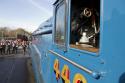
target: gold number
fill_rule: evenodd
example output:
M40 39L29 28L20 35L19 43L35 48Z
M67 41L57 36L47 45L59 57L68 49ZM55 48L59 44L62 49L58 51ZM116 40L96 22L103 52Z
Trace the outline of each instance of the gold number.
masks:
M59 62L57 58L54 63L54 71L56 75L56 76L57 81L60 77L60 73L59 66Z
M85 77L78 73L74 76L74 78L73 83L87 83L86 79L85 78Z
M61 76L64 82L65 83L70 83L70 79L69 81L70 77L69 78L70 74L70 71L67 65L64 65L63 69L62 70Z

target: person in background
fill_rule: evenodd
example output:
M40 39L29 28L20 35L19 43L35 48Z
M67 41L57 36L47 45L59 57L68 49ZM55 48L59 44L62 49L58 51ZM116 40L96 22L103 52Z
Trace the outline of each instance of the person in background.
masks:
M0 53L2 56L2 42L0 40Z
M5 54L6 48L5 41L3 41L2 44L2 50L3 54Z
M24 56L26 52L26 46L27 48L26 41L23 41L22 43L23 51Z
M8 40L7 45L7 54L10 54L11 44Z
M17 55L18 47L18 41L16 39L15 44L15 52Z
M12 45L12 52L14 55L15 52L15 48L16 46L13 40Z

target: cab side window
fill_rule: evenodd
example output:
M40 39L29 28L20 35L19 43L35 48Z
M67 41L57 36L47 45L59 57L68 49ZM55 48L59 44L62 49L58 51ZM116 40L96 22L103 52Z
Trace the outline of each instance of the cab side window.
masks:
M56 11L56 15L54 16L56 16L55 20L56 18L55 27L55 43L61 45L63 45L64 47L65 43L65 38L66 40L65 35L65 25L66 27L65 22L65 4L63 1L61 4L57 6Z
M70 45L71 47L83 50L86 50L92 52L98 52L99 48L100 32L100 0L81 0L75 1L77 0L72 0L71 5L71 22L70 41Z

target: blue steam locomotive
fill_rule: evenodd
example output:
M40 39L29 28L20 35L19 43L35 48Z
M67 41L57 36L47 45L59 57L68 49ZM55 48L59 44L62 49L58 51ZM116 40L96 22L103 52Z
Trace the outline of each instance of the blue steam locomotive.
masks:
M36 80L37 83L125 83L125 43L125 35L124 37L125 29L125 10L124 12L125 4L124 6L125 2L124 0L57 0L54 4L54 12L53 17L49 19L40 25L40 26L37 30L33 32L32 37L31 53L33 66L34 71Z

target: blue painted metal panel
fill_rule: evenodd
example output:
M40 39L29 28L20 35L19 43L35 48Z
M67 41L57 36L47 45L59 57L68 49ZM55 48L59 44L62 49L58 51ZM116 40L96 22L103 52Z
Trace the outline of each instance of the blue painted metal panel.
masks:
M70 83L73 83L74 78L75 74L79 73L83 75L86 78L87 82L88 83L124 83L125 81L125 63L124 65L125 59L125 52L124 54L125 44L124 45L125 39L124 35L125 31L125 26L124 22L125 16L125 10L124 12L125 4L124 6L125 1L123 0L101 0L100 24L100 47L98 55L95 53L77 49L71 48L69 44L70 40L70 15L71 14L70 10L71 4L71 0L66 0L67 7L66 20L67 18L66 35L66 48L67 50L65 51L59 48L54 42L54 30L52 34L40 35L36 38L38 38L38 42L36 43L35 44L41 54L40 57L41 57L40 62L42 75L43 76L42 79L43 79L45 83L63 83L62 79L61 78L57 81L53 66L54 66L54 62L57 58L59 61L59 65L60 75L62 71L64 65L68 65L70 72L69 77ZM37 68L36 65L39 65L35 62L39 59L33 58L36 56L34 51L36 50L32 49L33 52L32 55L34 67L35 72L40 73ZM47 51L50 50L60 55L73 62L73 63L69 62L66 60L50 52ZM79 68L78 66L74 65L74 63L86 68L92 72L89 73ZM95 79L98 74L101 76L99 79ZM58 3L59 5L59 2L56 2L54 7L55 9ZM39 80L39 76L37 74L36 76L37 80ZM55 17L53 17L54 19L55 21ZM53 34L53 38L52 36Z

